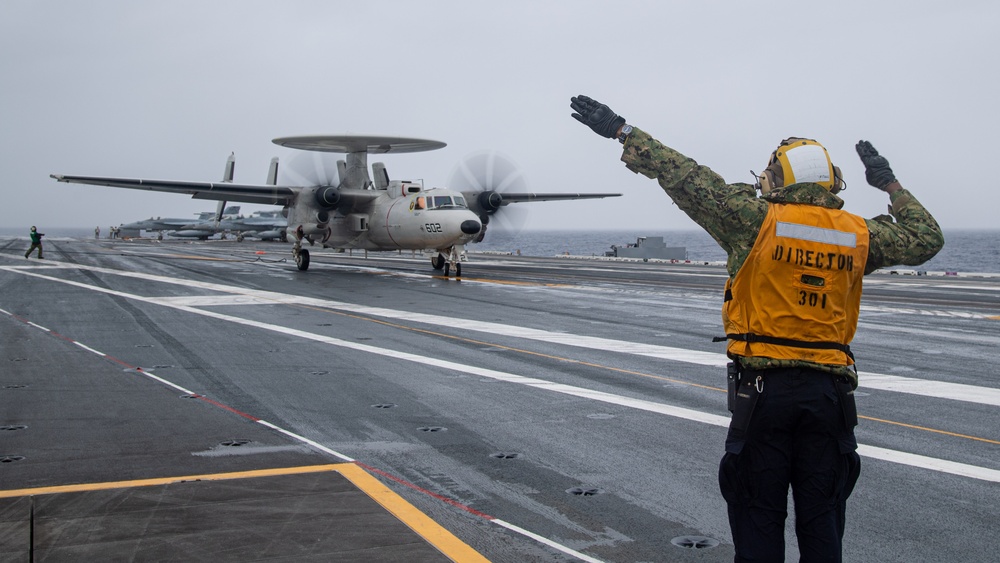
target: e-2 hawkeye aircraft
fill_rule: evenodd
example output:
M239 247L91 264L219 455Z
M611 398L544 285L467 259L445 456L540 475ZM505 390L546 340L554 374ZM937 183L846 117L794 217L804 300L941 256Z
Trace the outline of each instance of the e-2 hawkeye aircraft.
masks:
M512 203L618 197L620 193L530 193L509 191L523 181L520 174L494 156L479 158L459 168L451 180L464 184L464 188L424 188L420 181L390 180L384 163L372 163L372 176L368 172L367 154L409 153L440 149L446 146L444 142L422 139L379 136L343 135L339 136L303 136L275 138L272 142L280 146L299 150L346 154L346 160L337 160L336 171L307 181L302 173L294 184L278 183L278 159L272 159L266 185L79 176L51 174L56 181L188 194L197 199L279 205L287 218L293 256L299 270L308 270L310 253L303 243L338 249L430 251L433 268L461 275L461 263L466 260L464 245L482 240L491 217ZM312 165L320 172L324 165L315 160Z

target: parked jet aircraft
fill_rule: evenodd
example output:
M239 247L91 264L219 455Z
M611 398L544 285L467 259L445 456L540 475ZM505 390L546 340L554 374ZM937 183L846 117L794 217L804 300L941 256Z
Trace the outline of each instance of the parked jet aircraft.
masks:
M266 185L59 175L51 175L56 181L188 194L197 199L280 205L293 235L293 256L299 270L309 269L310 255L303 243L341 249L433 251L431 261L434 268L461 275L461 264L465 259L465 244L482 239L489 219L512 203L614 197L619 193L534 193L506 191L520 179L520 173L508 174L512 167L499 164L500 159L492 156L478 158L473 166L467 166L455 178L466 187L425 189L420 181L390 180L383 162L373 163L369 176L367 154L389 154L427 151L443 148L445 143L431 140L393 137L346 135L283 137L271 141L280 146L299 150L346 154L346 160L336 161L336 174L328 173L322 178L306 179L287 185L277 183L278 161L273 158ZM316 171L324 172L321 162Z
M220 221L211 220L185 224L180 227L181 232L203 232L210 236L217 233L227 233L236 235L238 241L242 241L244 237L250 236L266 240L282 239L284 241L286 237L287 219L280 215L281 211L259 211L247 217L235 214L231 214L227 212ZM215 216L214 212L210 214L211 218Z
M247 217L237 217L233 219L220 222L220 226L225 226L229 231L238 233L238 236L250 236L265 240L272 240L279 239L286 242L288 220L282 216L280 211L258 211Z
M181 218L152 218L121 225L121 230L125 232L133 232L137 234L142 230L158 232L161 239L164 231L169 231L172 236L187 238L198 238L204 240L221 231L211 228L225 217L235 217L239 215L240 206L234 206L226 207L226 201L219 201L215 212L200 212L196 220ZM234 177L235 165L235 157L233 153L226 160L222 183L231 183Z
M159 232L162 236L162 232L170 232L171 236L200 238L205 239L221 231L213 229L215 225L239 214L240 206L227 206L223 212L221 221L217 211L200 212L195 220L188 218L163 218L159 217L146 219L121 225L120 229L124 231L146 231Z

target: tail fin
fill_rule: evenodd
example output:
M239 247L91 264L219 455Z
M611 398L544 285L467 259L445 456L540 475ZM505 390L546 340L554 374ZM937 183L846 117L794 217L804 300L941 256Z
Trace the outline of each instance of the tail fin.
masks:
M222 181L224 182L231 183L234 177L235 162L235 158L234 153L231 153L226 162L224 173Z
M384 163L377 162L372 165L375 188L381 190L386 190L389 183L389 178Z
M346 181L348 177L347 172L347 165L346 161L342 160L338 160L337 163L338 178L340 183L339 186L344 186Z
M227 159L224 171L222 182L226 183L230 183L233 181L235 168L235 156L232 152ZM227 201L220 201L217 206L217 209L215 215L215 221L217 226L226 211L228 211L225 208Z
M277 185L278 165L279 161L278 157L273 157L270 162L270 164L266 182L269 185Z

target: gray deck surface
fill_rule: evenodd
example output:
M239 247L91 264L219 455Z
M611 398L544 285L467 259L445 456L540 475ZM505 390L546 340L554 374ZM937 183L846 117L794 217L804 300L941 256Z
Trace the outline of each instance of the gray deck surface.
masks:
M163 485L130 486L130 481L331 464L332 460L233 413L196 398L186 398L134 371L3 315L1 322L3 371L0 375L0 426L13 428L0 433L0 490L30 489L37 493L0 499L0 561L448 561L445 556L337 471L214 480L184 481ZM47 494L43 487L121 482L121 488ZM57 295L47 294L39 298L58 299Z

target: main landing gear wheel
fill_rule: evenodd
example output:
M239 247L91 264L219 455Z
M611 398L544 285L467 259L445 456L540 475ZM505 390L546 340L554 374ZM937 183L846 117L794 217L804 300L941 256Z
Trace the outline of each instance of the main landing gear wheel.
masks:
M445 278L449 277L450 269L450 263L446 261L443 266L443 274ZM457 278L461 277L461 263L457 262L455 265L455 277Z
M296 255L295 259L297 266L300 271L305 271L309 268L310 258L309 251L306 249L300 249Z
M440 253L435 257L431 258L431 263L435 270L443 270L444 277L449 277L452 263L453 262ZM455 277L461 277L461 262L456 258L454 262Z

